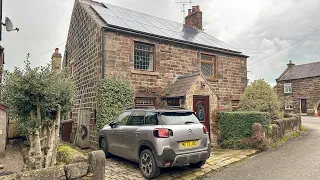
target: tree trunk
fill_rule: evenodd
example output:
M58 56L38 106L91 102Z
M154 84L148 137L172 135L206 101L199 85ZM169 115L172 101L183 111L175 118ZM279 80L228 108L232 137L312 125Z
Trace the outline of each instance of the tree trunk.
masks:
M28 159L29 159L28 166L29 170L35 169L35 145L34 140L33 136L34 138L34 133L33 133L28 136L28 137L30 144L29 154Z
M60 123L60 119L61 109L60 105L57 105L57 109L56 118L55 125L53 131L55 131L54 146L53 146L54 148L52 152L53 152L52 155L52 165L55 165L56 163L57 149L60 141L59 137Z
M48 146L46 158L45 165L46 169L48 167L50 167L54 165L52 160L54 147L55 131L54 129L55 123L54 123L47 125L47 136Z
M34 134L33 141L34 139L35 159L35 168L37 169L41 169L42 167L43 161L42 156L41 145L40 138L40 134L39 129L36 129ZM40 128L39 126L38 128Z

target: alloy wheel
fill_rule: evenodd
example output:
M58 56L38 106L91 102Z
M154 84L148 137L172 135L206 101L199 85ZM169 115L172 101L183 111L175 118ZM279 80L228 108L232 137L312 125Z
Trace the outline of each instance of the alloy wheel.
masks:
M153 166L151 157L150 156L148 153L143 153L141 157L141 169L144 174L148 176L152 173Z

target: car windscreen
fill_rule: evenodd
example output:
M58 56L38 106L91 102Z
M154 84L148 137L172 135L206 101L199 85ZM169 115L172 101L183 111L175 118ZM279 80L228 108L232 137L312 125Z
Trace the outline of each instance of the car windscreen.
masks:
M196 116L191 112L164 112L160 114L159 120L159 124L162 125L175 125L192 124L198 124L200 123Z

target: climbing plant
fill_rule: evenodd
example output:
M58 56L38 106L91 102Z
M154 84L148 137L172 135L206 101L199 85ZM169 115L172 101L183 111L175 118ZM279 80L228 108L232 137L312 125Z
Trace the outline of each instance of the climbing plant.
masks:
M27 61L24 69L15 68L13 72L5 71L5 79L2 91L2 101L9 107L9 111L11 115L18 118L21 134L27 138L30 145L28 164L29 169L40 169L44 167L50 167L56 165L56 157L59 140L59 135L60 117L66 114L70 110L72 106L75 89L72 83L67 79L63 73L51 71L49 66L32 68L30 67L30 63Z
M106 125L112 121L124 110L134 105L134 93L133 89L128 81L120 77L114 76L110 76L100 80L97 86L97 116L96 125L98 131Z

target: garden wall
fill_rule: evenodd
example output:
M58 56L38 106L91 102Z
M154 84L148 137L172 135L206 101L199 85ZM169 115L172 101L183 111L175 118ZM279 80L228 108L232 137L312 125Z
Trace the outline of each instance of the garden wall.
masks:
M101 151L93 151L88 154L88 162L81 162L62 166L58 166L42 169L17 173L5 176L0 176L0 180L42 180L46 179L55 180L61 180L66 179L70 180L77 179L89 179L98 180L105 179L105 157L104 152L100 150Z
M279 139L281 139L285 137L290 137L294 132L301 131L301 116L300 116L293 114L289 114L291 115L286 115L286 118L275 120L273 120L272 124L269 125L266 132L266 137L269 141L270 143L274 142Z

